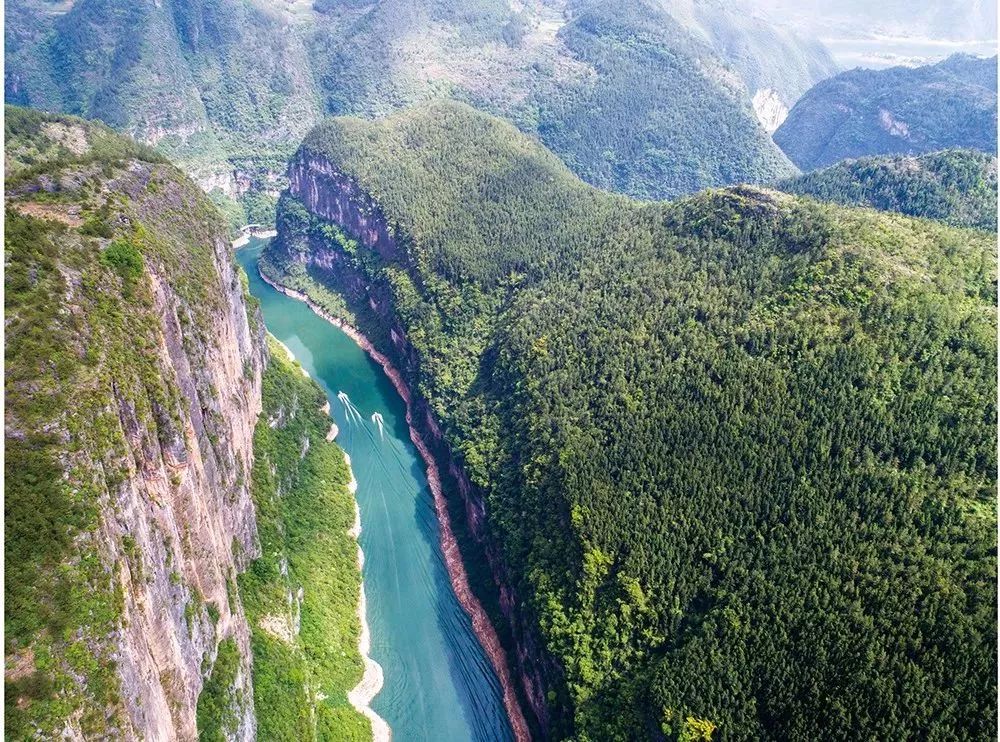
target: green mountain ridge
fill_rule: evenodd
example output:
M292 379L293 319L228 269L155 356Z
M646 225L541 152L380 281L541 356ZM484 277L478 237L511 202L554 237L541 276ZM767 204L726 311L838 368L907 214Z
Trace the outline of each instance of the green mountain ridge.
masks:
M882 154L913 154L958 147L975 149L996 155L997 134L997 57L986 59L957 54L937 64L914 68L898 67L882 70L857 69L841 73L816 85L797 102L784 122L774 134L774 140L797 166L806 171L831 165L843 159Z
M951 225L995 231L997 227L997 157L972 150L947 150L915 156L883 156L844 161L828 168L779 182L777 186L780 190L845 205L864 206L942 221Z
M702 193L675 203L642 203L594 190L511 126L454 103L432 103L379 120L335 119L315 128L294 160L290 189L279 206L279 233L262 267L357 325L385 352L397 355L412 387L427 400L472 484L485 495L489 528L559 676L547 678L558 739L782 739L808 737L820 728L831 738L984 738L996 720L996 346L995 239L978 232L745 187ZM345 187L348 181L372 197L371 203ZM341 227L365 223L364 235Z

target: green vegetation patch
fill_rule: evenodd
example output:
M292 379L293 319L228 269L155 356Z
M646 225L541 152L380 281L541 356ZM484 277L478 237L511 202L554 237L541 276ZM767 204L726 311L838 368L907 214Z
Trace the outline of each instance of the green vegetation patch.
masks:
M315 739L370 740L370 723L350 706L346 694L361 678L363 666L357 647L360 629L357 613L360 590L356 540L348 533L355 519L354 499L347 487L350 477L341 449L325 440L331 421L320 409L326 396L288 357L284 348L272 340L270 361L263 380L263 412L255 432L252 483L262 554L237 581L252 632L254 700L260 739Z
M143 257L135 245L127 240L120 239L112 242L101 254L101 261L115 270L121 278L126 288L130 288L133 282L143 274Z
M135 159L155 163L165 162L163 156L151 148L115 133L112 129L100 123L60 114L55 114L9 105L5 107L5 139L6 187L16 187L42 175L51 175L69 166L98 164L105 168Z
M918 156L872 157L846 161L825 169L780 182L777 186L782 190L844 205L863 206L937 220L956 226L997 231L997 160L994 156L972 150L947 150Z
M234 639L228 638L219 643L215 662L212 667L211 674L203 687L197 703L197 723L199 739L205 742L224 742L232 737L238 718L237 712L240 699L234 688L240 662L239 648Z

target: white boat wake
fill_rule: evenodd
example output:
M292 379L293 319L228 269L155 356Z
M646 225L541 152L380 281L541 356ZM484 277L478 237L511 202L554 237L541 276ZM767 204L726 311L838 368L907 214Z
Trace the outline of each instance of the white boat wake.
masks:
M343 404L345 412L348 422L356 422L363 423L363 418L360 412L350 399L348 395L342 391L338 391L337 396L338 400Z
M376 424L378 428L380 440L384 440L384 423L382 415L378 412L374 412L371 417L372 422Z

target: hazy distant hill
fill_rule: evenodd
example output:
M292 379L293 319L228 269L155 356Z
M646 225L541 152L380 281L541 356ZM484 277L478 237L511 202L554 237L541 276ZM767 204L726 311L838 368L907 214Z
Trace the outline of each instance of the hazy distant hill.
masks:
M995 53L997 34L997 1L992 0L836 0L754 0L754 6L808 37L821 38L834 59L844 68L862 67L879 69L899 65L914 66L934 63L958 51L986 56Z
M665 4L671 14L696 34L705 39L721 57L734 67L744 81L759 119L768 131L773 131L784 119L792 105L817 82L836 74L839 70L826 48L814 38L806 38L785 27L777 25L768 17L762 14L758 3L751 0L665 0Z
M916 156L881 156L844 161L828 168L783 181L778 186L781 190L846 205L869 206L878 209L934 219L958 226L974 227L994 231L997 225L997 157L972 150L948 150Z
M982 59L964 55L955 55L939 64L916 68L897 67L878 71L858 69L842 73L815 86L795 105L782 125L774 134L774 140L803 171L830 165L842 159L877 154L912 154L954 147L968 147L995 154L997 134L997 58Z

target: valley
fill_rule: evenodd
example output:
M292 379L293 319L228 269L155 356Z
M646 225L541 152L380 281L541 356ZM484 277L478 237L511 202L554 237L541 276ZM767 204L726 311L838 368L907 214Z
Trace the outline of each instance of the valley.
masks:
M996 2L815 0L10 0L5 7L5 100L5 104L4 535L5 739L315 742L755 742L759 740L985 740L997 737L997 58L954 54L996 34Z

